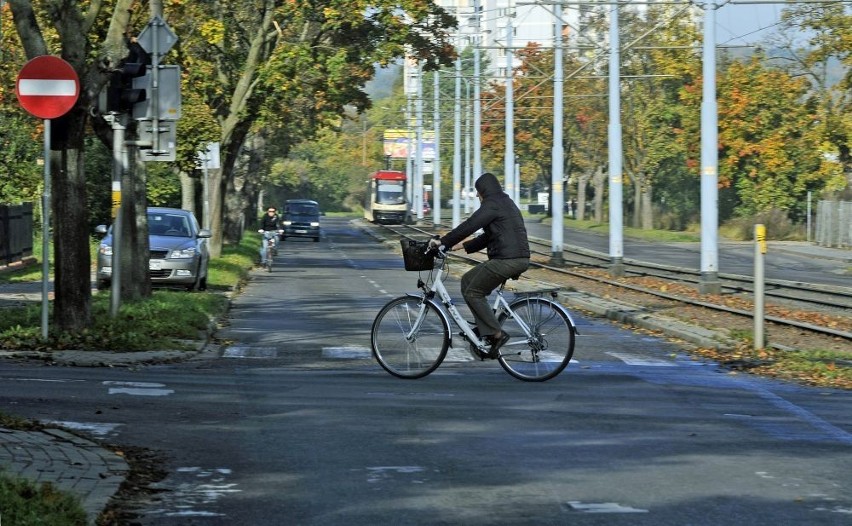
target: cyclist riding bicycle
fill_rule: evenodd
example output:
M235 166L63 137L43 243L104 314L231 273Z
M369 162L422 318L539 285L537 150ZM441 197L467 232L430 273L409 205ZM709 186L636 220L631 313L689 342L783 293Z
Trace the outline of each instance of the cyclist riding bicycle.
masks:
M269 232L274 242L273 252L277 251L279 236L283 231L280 224L280 219L276 212L276 208L269 206L267 212L261 219L261 228L257 231L264 235L261 241L261 262L265 261L266 257L266 246L267 232Z
M522 214L511 198L505 193L496 177L490 173L484 173L474 183L481 205L470 217L444 236L430 241L430 246L437 247L442 245L450 250L457 249L456 245L480 229L485 233L462 243L467 254L486 249L488 258L464 274L461 279L461 293L473 315L480 335L487 337L491 343L489 358L496 359L500 348L510 339L510 335L503 331L487 300L488 295L505 281L518 276L528 269L530 258L529 244Z

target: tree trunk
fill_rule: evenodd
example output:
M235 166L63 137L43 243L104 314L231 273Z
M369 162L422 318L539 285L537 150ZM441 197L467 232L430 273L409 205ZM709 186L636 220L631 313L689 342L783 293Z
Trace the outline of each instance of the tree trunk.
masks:
M594 211L595 221L598 223L604 223L604 211L603 207L604 189L606 179L603 167L598 167L593 179L593 183L595 188L594 205Z
M122 261L122 267L130 271L128 275L123 276L121 283L123 300L134 301L150 297L152 293L149 272L150 247L148 234L147 217L147 175L145 163L139 160L137 148L129 148L130 158L128 173L124 175L122 187L126 189L125 194L129 200L122 207L123 212L122 221L124 233L123 239L129 241L122 252L124 256L130 257L130 261Z
M178 174L181 186L181 208L191 211L200 222L204 221L201 215L196 212L196 179L182 171Z
M576 209L575 216L577 220L585 220L585 216L588 182L592 176L591 172L581 174L578 178Z
M640 220L642 209L642 177L632 176L634 195L633 201L632 222L631 226L639 228L640 224Z
M646 184L642 193L642 222L641 227L645 230L649 230L653 229L653 188L650 184Z
M54 297L53 324L61 331L77 332L91 325L91 266L88 224L85 220L87 207L85 174L82 150L70 147L51 154L52 180L51 190L53 215L54 275ZM82 137L82 121L78 135Z

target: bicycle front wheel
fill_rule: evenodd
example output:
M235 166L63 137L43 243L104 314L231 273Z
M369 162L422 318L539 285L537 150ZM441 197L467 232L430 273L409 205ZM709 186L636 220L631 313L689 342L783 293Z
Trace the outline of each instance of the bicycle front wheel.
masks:
M540 298L522 298L511 303L510 308L514 317L504 312L499 317L502 328L512 336L511 340L500 349L499 363L511 376L526 381L545 381L558 375L569 363L574 351L575 335L573 324L563 310L548 299Z
M381 309L374 321L371 333L371 346L373 355L380 365L389 373L399 378L414 379L424 377L436 369L446 356L449 344L449 327L436 306L418 297L405 296L392 300Z

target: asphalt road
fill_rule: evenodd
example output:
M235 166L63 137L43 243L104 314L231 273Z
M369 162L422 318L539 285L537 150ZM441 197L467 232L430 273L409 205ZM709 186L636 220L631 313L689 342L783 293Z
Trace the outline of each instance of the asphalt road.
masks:
M273 273L258 272L234 304L228 321L217 333L222 348L187 363L129 368L77 368L40 366L29 363L0 362L0 396L16 415L72 423L109 442L150 448L162 455L168 476L157 485L161 491L139 509L138 525L511 525L788 525L846 525L852 512L852 393L799 387L721 370L711 363L694 360L668 341L622 329L606 321L575 316L580 330L574 361L558 378L538 385L512 379L494 362L471 362L465 353L456 353L428 378L409 382L388 376L369 356L369 330L374 314L386 300L415 288L416 273L403 272L401 258L342 219L325 218L322 242L288 241L279 253Z

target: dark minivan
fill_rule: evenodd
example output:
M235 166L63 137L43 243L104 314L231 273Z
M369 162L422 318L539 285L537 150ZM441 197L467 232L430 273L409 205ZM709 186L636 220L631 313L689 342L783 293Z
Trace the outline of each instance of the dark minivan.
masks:
M282 240L290 237L302 237L311 238L317 243L320 238L320 216L324 215L320 210L318 203L316 201L304 199L293 199L285 201L283 212L283 224L284 232L282 235Z

